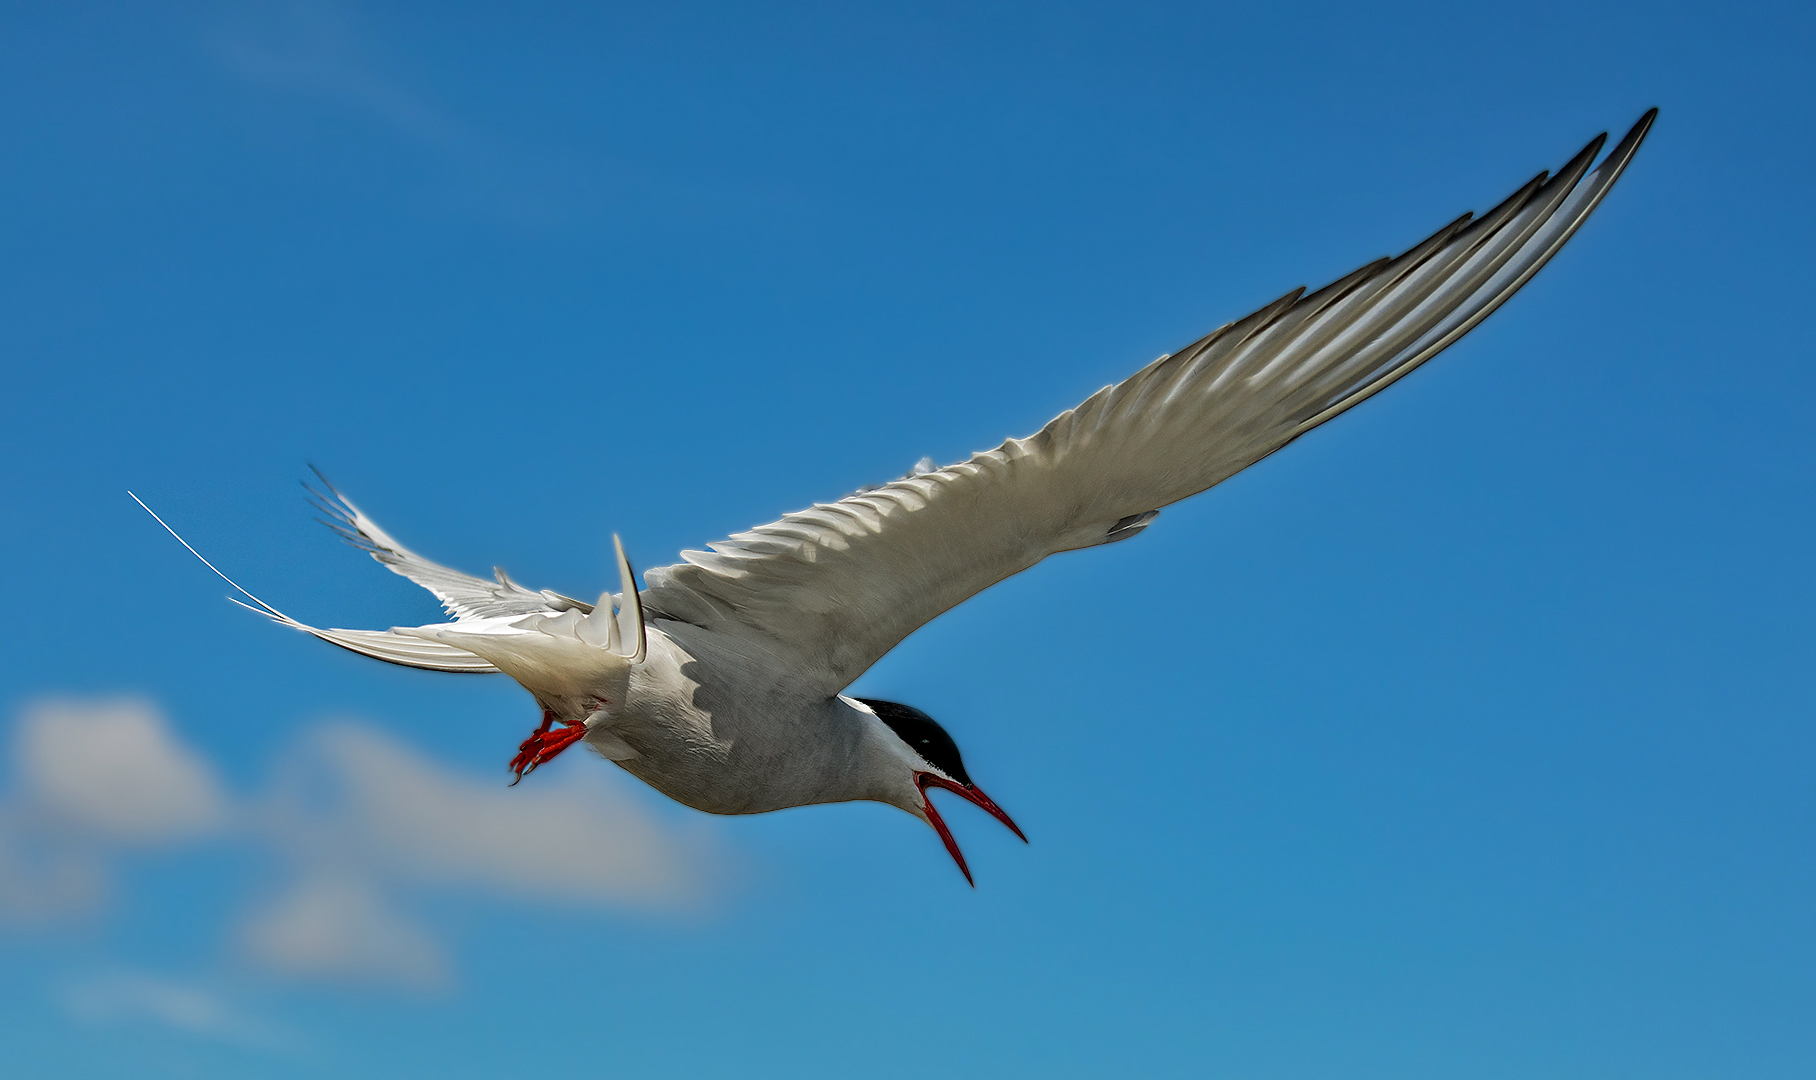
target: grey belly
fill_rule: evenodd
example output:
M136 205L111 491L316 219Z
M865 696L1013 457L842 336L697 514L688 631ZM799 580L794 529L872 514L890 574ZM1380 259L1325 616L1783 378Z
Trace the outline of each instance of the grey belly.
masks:
M747 717L696 717L692 723L627 724L615 730L639 755L616 764L665 795L696 810L722 815L755 814L826 800L840 771L834 763L847 740L843 732L820 730L825 726L813 714L781 725L756 725Z

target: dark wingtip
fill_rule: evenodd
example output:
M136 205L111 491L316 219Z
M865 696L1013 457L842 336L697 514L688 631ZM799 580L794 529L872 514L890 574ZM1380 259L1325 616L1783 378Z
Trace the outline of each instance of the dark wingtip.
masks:
M1623 138L1622 143L1633 142L1643 139L1656 120L1659 113L1658 107L1654 106L1646 111Z
M1609 156L1609 160L1630 157L1644 139L1657 118L1659 111L1658 107L1652 107L1645 112L1626 133Z
M305 462L306 466L316 478L334 497L339 498L338 490L319 468L312 462ZM308 481L302 481L304 488L309 489Z

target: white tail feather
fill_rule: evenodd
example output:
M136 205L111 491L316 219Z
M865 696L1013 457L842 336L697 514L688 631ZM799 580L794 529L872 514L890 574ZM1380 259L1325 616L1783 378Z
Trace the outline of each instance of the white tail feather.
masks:
M245 590L211 563L133 493L128 495L199 560L252 603L248 604L228 595L230 602L358 654L402 666L457 673L494 673L500 670L476 655L446 644L401 636L382 631L324 630L296 621Z

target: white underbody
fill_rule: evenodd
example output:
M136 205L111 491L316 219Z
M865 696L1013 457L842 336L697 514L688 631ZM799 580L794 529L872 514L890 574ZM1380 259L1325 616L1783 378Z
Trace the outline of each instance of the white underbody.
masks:
M666 795L695 809L718 814L750 814L815 803L869 799L892 803L919 815L922 799L912 782L913 758L869 710L842 697L810 697L793 690L739 643L711 630L659 619L647 628L647 655L637 665L584 642L573 633L574 612L561 615L472 620L392 631L439 641L480 656L524 686L557 721L585 723L587 745Z

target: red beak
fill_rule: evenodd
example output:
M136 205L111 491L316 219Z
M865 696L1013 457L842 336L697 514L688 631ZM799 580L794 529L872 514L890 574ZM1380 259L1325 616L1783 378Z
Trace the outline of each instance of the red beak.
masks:
M947 850L971 886L976 886L960 849L927 794L928 787L937 787L951 791L987 812L1007 827L1026 844L1027 838L1009 816L976 786L958 783L932 773L917 773L916 782L922 793L925 813L941 838Z

